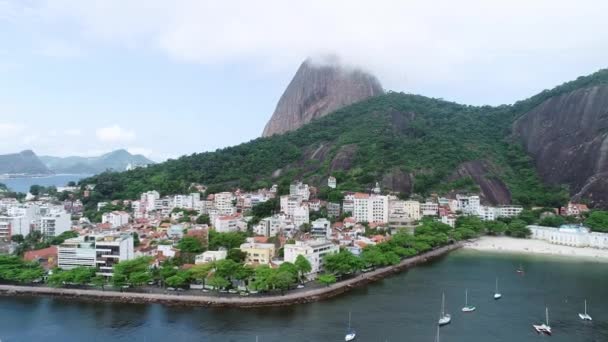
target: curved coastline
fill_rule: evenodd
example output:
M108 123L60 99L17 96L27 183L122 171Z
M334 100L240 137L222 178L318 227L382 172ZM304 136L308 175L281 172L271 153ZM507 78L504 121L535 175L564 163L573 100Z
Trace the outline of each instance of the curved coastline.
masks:
M279 306L284 306L314 302L333 297L349 291L354 288L363 286L422 263L438 258L452 251L462 247L462 243L458 242L453 244L441 247L411 258L405 259L398 264L377 269L343 281L338 282L327 287L312 289L308 291L295 292L282 295L273 295L254 297L223 297L219 296L162 294L135 292L125 292L79 289L71 289L13 285L0 285L0 296L45 296L87 301L97 301L140 304L155 303L166 305L211 307L230 307L249 308Z

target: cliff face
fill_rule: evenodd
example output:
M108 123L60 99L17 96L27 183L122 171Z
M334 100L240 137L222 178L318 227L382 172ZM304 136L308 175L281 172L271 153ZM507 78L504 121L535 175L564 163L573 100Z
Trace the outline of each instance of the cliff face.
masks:
M316 118L324 116L338 109L370 97L382 94L383 90L379 82L375 77L360 70L349 69L334 65L317 65L307 59L300 67L294 77L281 97L271 118L264 128L263 135L265 137L294 130Z
M595 207L608 207L608 84L580 89L548 99L520 118L513 124L513 131L520 138L528 152L534 159L538 171L543 180L551 184L567 184L571 194L575 200L586 199Z

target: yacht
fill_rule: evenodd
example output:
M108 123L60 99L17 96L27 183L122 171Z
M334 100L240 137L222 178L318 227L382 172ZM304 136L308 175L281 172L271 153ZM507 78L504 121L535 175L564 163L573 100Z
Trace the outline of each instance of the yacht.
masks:
M552 334L552 332L551 328L549 324L548 312L548 308L546 308L546 322L542 324L538 325L533 325L533 328L538 332L536 333L550 335Z
M584 313L580 313L578 314L581 319L583 320L592 321L592 317L587 313L587 302L585 299L584 304Z
M351 327L351 312L349 312L349 319L347 331L345 337L345 341L351 341L355 340L356 336L356 332Z
M520 264L519 268L515 271L519 274L522 274L522 276L525 272L523 266Z
M468 290L465 290L465 305L462 309L462 312L472 312L476 310L476 307L474 306L469 306L468 303Z
M451 315L446 313L445 312L445 296L446 295L442 294L442 307L440 317L438 321L438 325L441 326L449 324L451 321Z
M501 298L503 296L501 295L503 294L499 293L498 288L498 278L496 278L496 282L495 289L494 299L497 300Z

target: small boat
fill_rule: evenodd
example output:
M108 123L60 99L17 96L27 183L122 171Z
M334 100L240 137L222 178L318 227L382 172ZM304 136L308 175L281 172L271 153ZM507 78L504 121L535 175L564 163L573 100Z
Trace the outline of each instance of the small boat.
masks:
M494 299L497 300L501 298L503 296L501 295L503 294L499 293L498 288L498 278L496 278L496 282L495 289Z
M349 312L349 319L347 331L345 337L345 341L351 341L355 340L356 336L356 332L351 327L351 312Z
M552 333L551 327L550 327L549 323L548 308L546 308L546 322L542 324L538 325L533 325L533 328L540 334L551 335Z
M445 313L445 294L442 294L442 307L440 317L438 321L438 325L441 326L449 324L451 321L451 315Z
M472 312L476 310L476 307L474 306L469 306L468 303L468 290L465 290L465 305L462 309L462 312Z
M585 307L584 313L580 313L578 314L581 319L583 320L592 321L592 317L588 314L587 313L587 302L585 299L584 304L584 309Z
M519 274L524 274L525 272L523 266L520 264L519 268L515 271Z

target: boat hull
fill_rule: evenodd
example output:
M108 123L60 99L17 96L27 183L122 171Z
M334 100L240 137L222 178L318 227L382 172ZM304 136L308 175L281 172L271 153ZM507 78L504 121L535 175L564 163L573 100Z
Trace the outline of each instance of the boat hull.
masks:
M588 321L592 321L592 319L590 315L586 314L578 313L580 314L578 314L581 319L584 320Z
M476 307L472 307L468 306L470 307L464 307L462 308L462 312L472 312L476 310Z
M346 335L345 336L345 341L351 341L355 340L356 336L356 334L354 333L350 333Z

